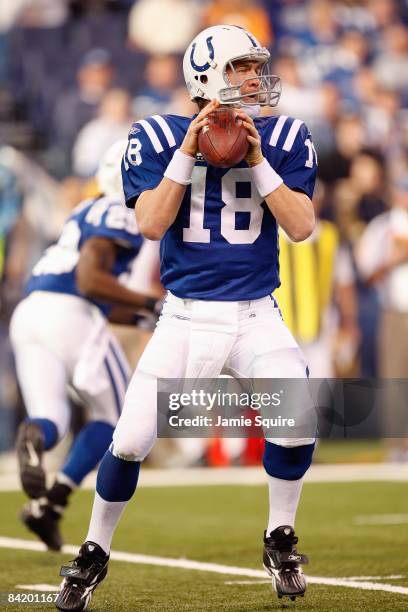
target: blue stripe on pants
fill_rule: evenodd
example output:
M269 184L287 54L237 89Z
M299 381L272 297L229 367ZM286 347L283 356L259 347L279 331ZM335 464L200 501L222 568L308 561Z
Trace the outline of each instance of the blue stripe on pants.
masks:
M108 362L107 358L105 358L104 363L109 376L112 388L114 395L116 406L118 416L120 416L122 407L119 393L118 388L115 381L112 370Z
M117 363L119 368L124 382L125 388L127 388L129 382L129 378L126 372L122 361L113 343L110 342L109 345L111 352Z

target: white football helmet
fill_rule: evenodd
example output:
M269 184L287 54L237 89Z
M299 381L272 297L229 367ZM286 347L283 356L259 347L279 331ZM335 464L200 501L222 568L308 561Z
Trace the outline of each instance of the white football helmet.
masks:
M99 164L96 176L100 192L107 196L119 196L124 198L121 171L121 163L128 144L128 140L122 139L109 147L102 157Z
M233 86L230 82L227 75L227 66L234 70L234 61L248 59L260 62L261 66L260 83L258 92L254 92L255 96L253 102L245 101L245 105L277 106L281 92L281 85L279 77L268 72L270 55L269 51L259 43L251 33L239 26L227 25L221 25L208 28L198 34L188 47L185 53L183 63L184 76L191 99L202 98L209 100L216 98L223 104L241 104L244 97L239 91L246 79L238 85Z

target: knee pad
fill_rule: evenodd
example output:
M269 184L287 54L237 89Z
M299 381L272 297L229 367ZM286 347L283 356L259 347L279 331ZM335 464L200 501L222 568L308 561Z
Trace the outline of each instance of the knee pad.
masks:
M298 480L304 476L311 464L315 443L298 446L287 447L269 442L265 440L265 447L263 459L263 464L268 475L285 480Z
M157 437L157 431L156 422L151 423L138 423L137 429L133 427L130 431L123 427L118 425L113 435L113 439L112 454L117 457L128 461L139 462L143 461L150 451L154 444Z
M114 456L130 461L142 461L150 451L157 437L157 382L155 378L144 374L136 370L128 389L122 413L113 435L113 452Z
M114 435L113 440L112 453L113 455L126 461L135 462L139 462L143 461L150 451L153 446L156 439L156 435L150 435L131 440L122 440Z

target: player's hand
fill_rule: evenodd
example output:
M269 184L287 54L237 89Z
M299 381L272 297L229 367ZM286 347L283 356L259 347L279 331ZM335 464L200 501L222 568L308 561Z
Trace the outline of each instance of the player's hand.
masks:
M159 317L153 313L143 314L145 315L138 314L134 315L133 323L136 327L145 331L153 332L156 326Z
M220 106L220 102L214 98L202 109L194 120L190 124L180 149L184 153L194 158L198 150L198 134L203 127L209 123L208 119L208 115Z
M261 138L252 118L248 116L245 112L240 109L237 111L237 115L241 118L243 122L243 126L247 129L249 133L248 137L249 145L249 149L245 159L250 167L257 165L263 161L264 157L262 152L261 143Z

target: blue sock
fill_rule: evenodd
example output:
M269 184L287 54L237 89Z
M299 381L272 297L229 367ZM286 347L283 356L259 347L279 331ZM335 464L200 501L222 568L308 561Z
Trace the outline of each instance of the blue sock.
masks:
M85 425L76 437L63 467L62 472L77 484L80 484L84 477L94 469L100 461L112 441L113 429L112 425L105 422L93 421Z
M263 464L266 471L270 476L286 480L297 480L303 477L311 464L315 444L304 445L296 447L284 447L265 441L265 447L263 459Z
M128 501L132 496L136 489L140 468L140 462L127 461L114 456L109 449L105 454L102 460L98 471L96 487L96 491L105 501L114 502L121 502Z
M34 423L38 425L41 429L44 436L44 440L45 450L50 450L57 443L58 439L58 432L56 424L52 421L46 418L27 418L24 422L30 423Z

